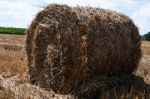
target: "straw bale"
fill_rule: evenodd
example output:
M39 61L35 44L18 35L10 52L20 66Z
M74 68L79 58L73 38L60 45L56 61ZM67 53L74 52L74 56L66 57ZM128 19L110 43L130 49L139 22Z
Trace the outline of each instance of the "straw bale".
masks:
M141 57L141 51L140 47L141 43L139 34L138 29L130 18L120 13L112 11L99 8L83 7L71 7L64 5L50 4L46 8L38 13L27 31L26 44L26 49L28 62L27 64L29 69L30 81L33 84L38 85L48 90L52 90L58 93L65 94L71 93L73 90L79 86L79 83L84 82L86 78L91 78L96 76L109 75L131 74L137 69L139 61Z

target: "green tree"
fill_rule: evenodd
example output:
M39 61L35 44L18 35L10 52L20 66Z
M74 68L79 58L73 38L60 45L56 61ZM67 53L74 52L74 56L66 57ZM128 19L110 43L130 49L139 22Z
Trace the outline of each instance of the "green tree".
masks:
M144 35L144 38L149 41L150 41L150 32L148 32L148 33Z

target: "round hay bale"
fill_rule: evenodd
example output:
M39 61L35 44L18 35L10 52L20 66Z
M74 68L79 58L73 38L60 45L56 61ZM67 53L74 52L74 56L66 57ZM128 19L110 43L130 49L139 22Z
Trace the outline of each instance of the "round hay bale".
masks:
M141 43L140 36L137 28L131 19L124 15L113 11L98 8L82 7L76 7L72 8L66 5L50 4L43 10L37 14L35 19L32 22L27 32L26 45L26 49L28 61L28 65L30 78L30 83L38 85L49 90L51 89L57 93L66 94L71 92L82 83L87 83L83 81L87 78L91 78L95 76L108 75L129 74L136 70L139 61L141 57L141 51L140 47Z

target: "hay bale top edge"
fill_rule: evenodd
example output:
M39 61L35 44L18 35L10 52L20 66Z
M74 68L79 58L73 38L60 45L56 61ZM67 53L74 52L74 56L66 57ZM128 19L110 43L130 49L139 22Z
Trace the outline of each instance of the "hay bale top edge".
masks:
M84 7L80 6L72 7L65 4L58 4L52 3L54 4L50 4L46 6L40 11L39 12L35 17L35 18L40 15L40 16L44 16L46 20L47 19L51 16L48 15L51 13L61 13L61 15L64 11L64 13L68 12L69 14L69 12L73 14L75 14L80 18L89 18L87 19L91 18L89 19L93 18L98 17L102 20L110 21L108 20L110 20L114 22L115 23L126 23L130 22L134 24L134 22L126 15L120 12L118 12L108 9L101 8L95 7L87 7L89 6ZM40 18L38 17L39 19L37 20L40 20ZM46 17L45 15L46 13Z

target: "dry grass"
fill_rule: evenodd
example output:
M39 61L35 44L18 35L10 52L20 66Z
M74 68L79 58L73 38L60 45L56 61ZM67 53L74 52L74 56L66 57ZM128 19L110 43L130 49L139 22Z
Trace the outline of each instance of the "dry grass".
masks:
M146 41L143 41L142 44L142 48L143 56L140 63L137 73L139 75L143 77L144 77L145 81L148 83L150 83L150 42Z
M22 76L22 74L23 76L26 70L24 59L24 53L23 55L22 51L15 51L3 50L1 51L0 52L0 64L1 62L0 66L1 70L0 68L0 73L6 73L10 75L15 75L17 73Z
M18 44L24 44L24 38L25 40L24 35L16 35L4 34L0 34L0 43L5 43Z
M17 35L0 35L0 99L13 99L17 98L26 99L62 99L62 96L63 98L64 99L71 99L71 96L64 96L59 95L55 94L52 92L48 92L38 87L28 84L26 78L27 78L26 73L26 62L24 51L20 49L23 49L23 46L19 46L15 45L16 50L14 49L14 45L12 44L20 44L20 45L24 44L24 36L21 36L21 40ZM139 70L138 68L137 74L143 77L147 83L150 83L150 42L143 41L142 43L143 57L140 63ZM1 45L3 44L1 43L11 43L8 45L9 49L5 49L6 45L6 44ZM10 37L13 36L13 38ZM10 42L9 41L10 39ZM17 42L19 43L16 43ZM19 48L16 48L17 47Z
M23 50L22 50L23 48L24 36L13 35L9 35L1 34L0 37L0 64L1 62L0 66L1 70L0 68L0 73L4 74L8 74L6 75L9 76L19 74L21 76L23 76L24 75L26 71L25 60L25 54Z
M142 49L144 54L149 55L150 55L150 42L148 41L143 41L142 44Z

